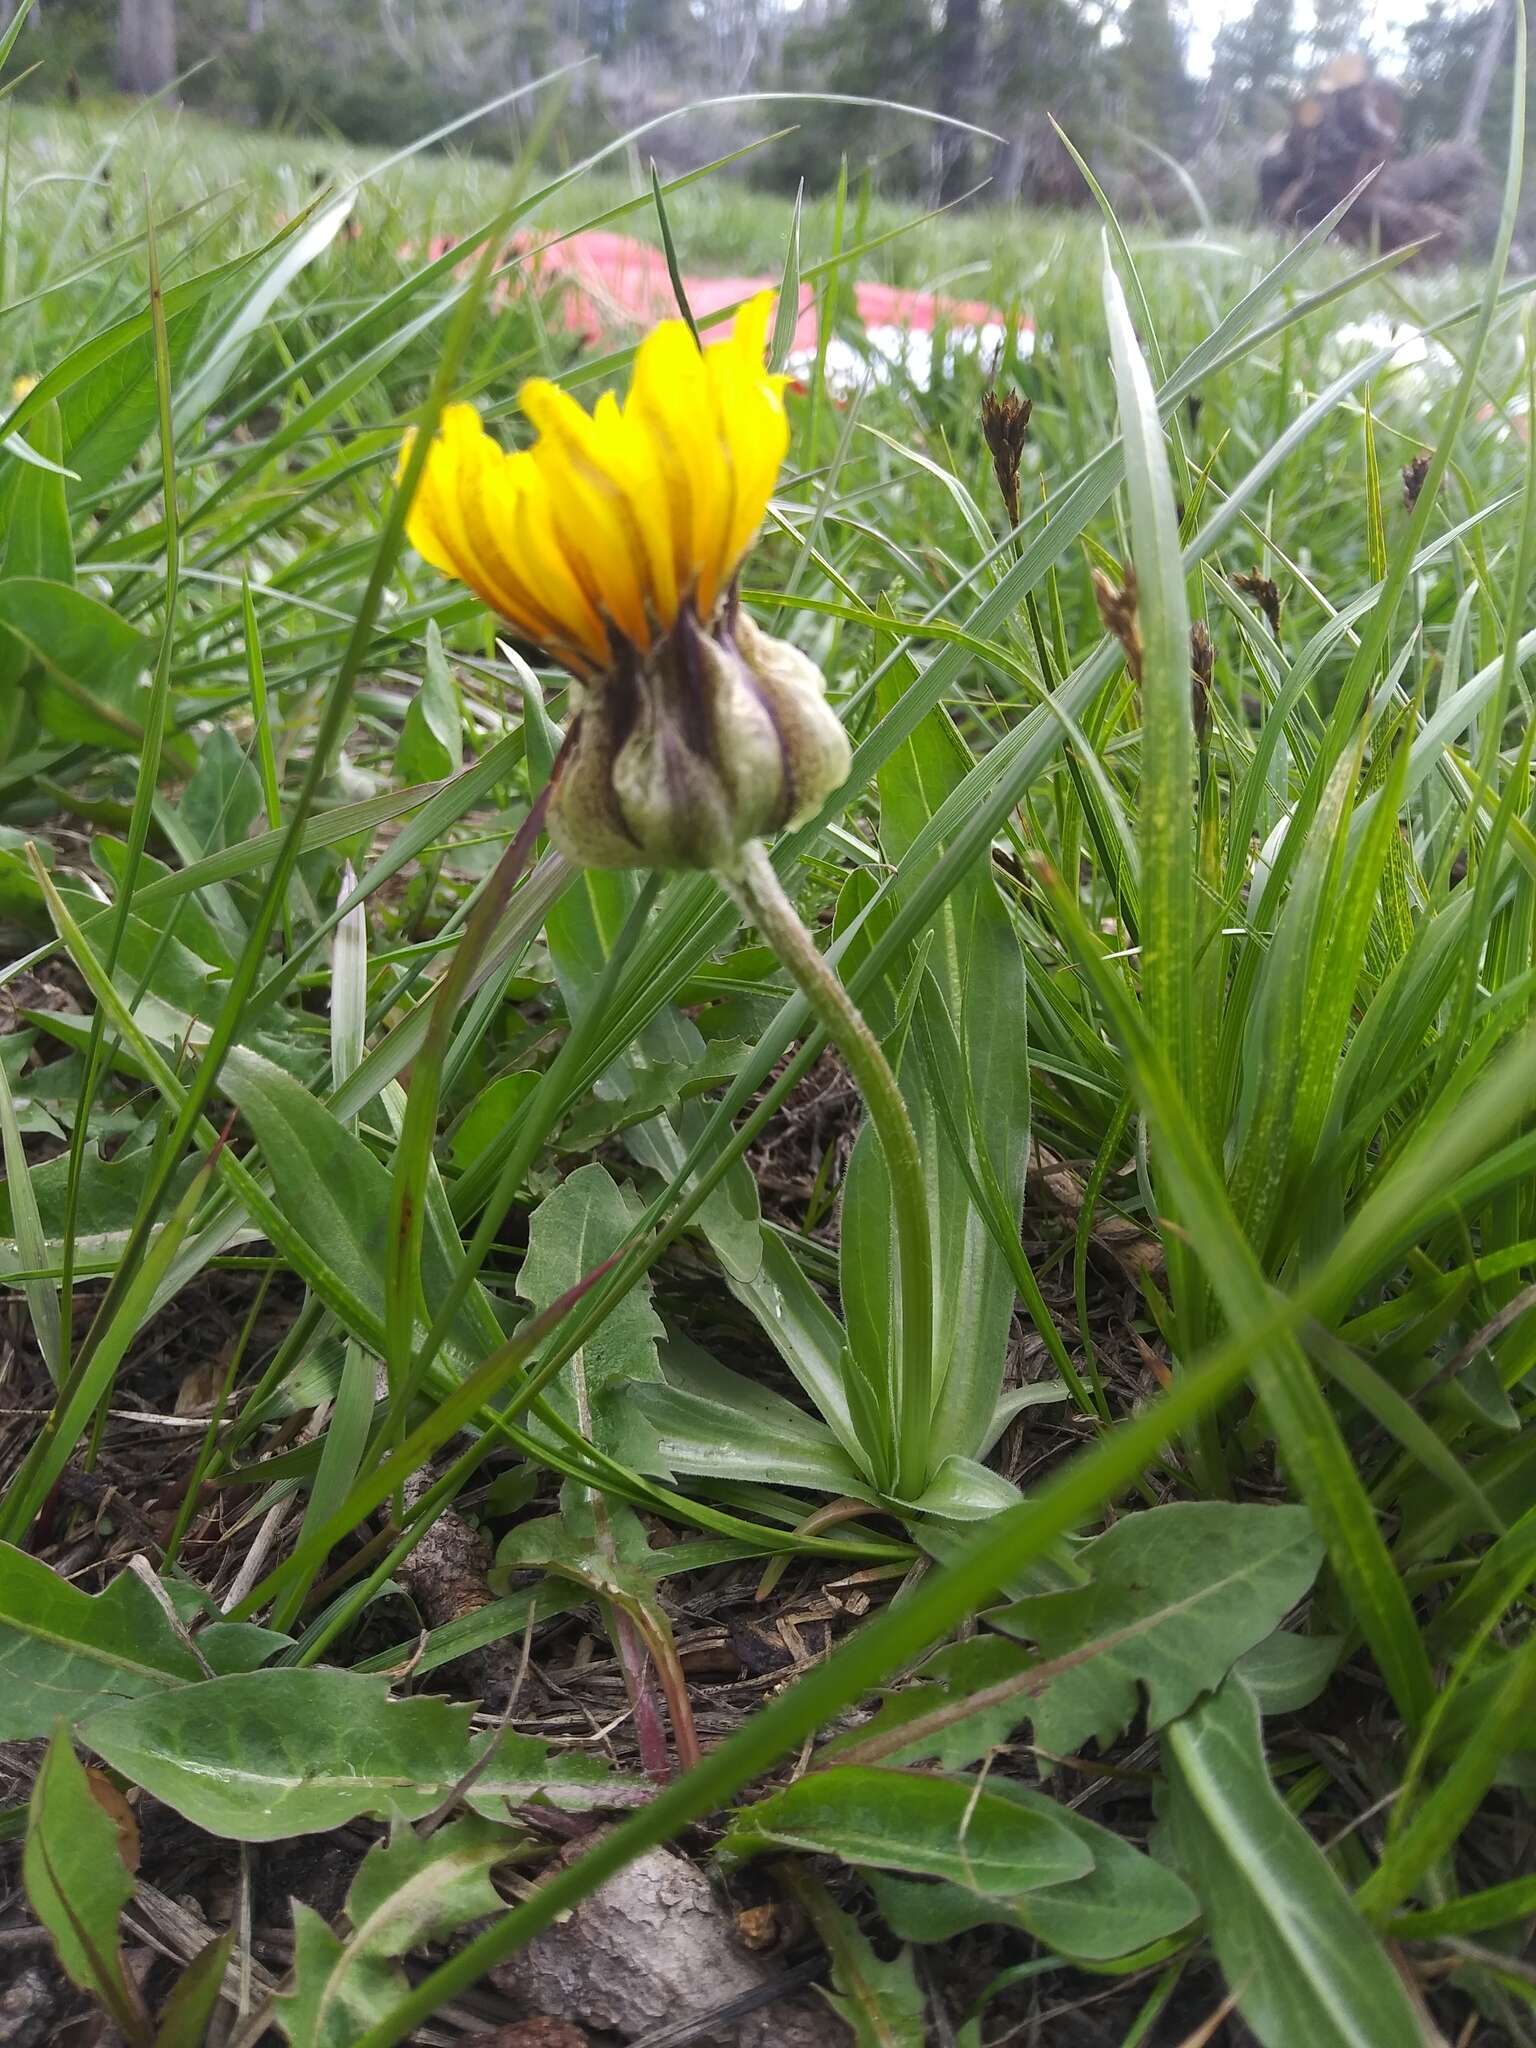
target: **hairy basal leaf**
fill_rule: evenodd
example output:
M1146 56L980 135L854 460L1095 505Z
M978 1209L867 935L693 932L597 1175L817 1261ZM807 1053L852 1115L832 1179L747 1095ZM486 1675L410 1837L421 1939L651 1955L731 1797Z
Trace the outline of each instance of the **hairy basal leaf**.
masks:
M40 1736L64 1717L72 1719L108 1701L157 1693L200 1678L197 1660L177 1636L148 1586L134 1573L124 1572L95 1597L56 1575L45 1563L11 1546L0 1544L0 1740Z
M1306 1509L1199 1502L1174 1504L1126 1516L1076 1554L1091 1580L1085 1586L1025 1598L992 1618L998 1626L1036 1643L1048 1659L1088 1650L1083 1663L1053 1680L1031 1709L1037 1739L1044 1748L1068 1755L1089 1738L1111 1743L1145 1703L1149 1728L1158 1728L1219 1682L1236 1659L1273 1631L1312 1583L1323 1554Z
M1422 2038L1419 2022L1400 1976L1327 1861L1270 1783L1256 1705L1240 1681L1230 1681L1164 1732L1170 1785L1169 1834L1178 1863L1202 1902L1216 1955L1244 2017L1267 2048L1408 2048Z
M360 1815L395 1821L417 1820L440 1804L479 1759L485 1744L469 1735L469 1708L435 1698L391 1699L384 1679L319 1667L289 1667L219 1677L171 1694L92 1714L83 1724L82 1737L122 1774L209 1831L242 1841L268 1841L335 1828ZM494 1757L469 1790L470 1801L484 1814L504 1818L510 1807L543 1799L579 1808L605 1803L611 1783L592 1759L551 1759L542 1744L509 1731L498 1738ZM621 1780L611 1787L616 1804L631 1803L634 1791Z

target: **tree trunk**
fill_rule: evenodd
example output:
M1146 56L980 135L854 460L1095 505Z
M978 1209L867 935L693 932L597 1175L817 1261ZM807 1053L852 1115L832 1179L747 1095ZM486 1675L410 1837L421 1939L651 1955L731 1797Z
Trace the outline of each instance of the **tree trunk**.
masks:
M175 0L119 0L116 76L118 86L123 92L145 95L157 94L171 83L176 74L176 29Z
M939 41L939 90L941 111L956 118L974 120L980 79L981 23L981 0L948 0ZM963 191L971 176L972 138L959 129L940 130L941 168L939 182L941 198L948 199Z
M1498 68L1509 26L1510 11L1509 0L1494 0L1489 26L1473 73L1456 138L1459 143L1476 144Z

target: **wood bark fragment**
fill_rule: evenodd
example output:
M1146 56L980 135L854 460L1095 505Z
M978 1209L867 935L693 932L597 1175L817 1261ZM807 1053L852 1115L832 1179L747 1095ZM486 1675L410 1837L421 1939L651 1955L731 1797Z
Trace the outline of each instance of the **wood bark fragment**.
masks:
M1476 204L1487 180L1487 166L1479 150L1467 139L1439 144L1411 157L1402 153L1402 98L1390 82L1375 76L1366 57L1349 52L1327 64L1291 110L1290 126L1269 145L1260 164L1261 204L1271 220L1301 231L1317 224L1365 178L1372 178L1335 229L1342 238L1391 250L1424 241L1429 260L1453 259L1468 238Z
M596 2031L634 2042L694 2020L706 2030L687 2037L701 2048L845 2048L848 2032L816 1994L800 1992L765 2003L738 2017L710 2019L742 2000L758 2000L780 1974L765 1958L745 1951L729 1914L702 1873L675 1850L655 1849L637 1859L490 1976L496 1988L530 2013L556 2014Z

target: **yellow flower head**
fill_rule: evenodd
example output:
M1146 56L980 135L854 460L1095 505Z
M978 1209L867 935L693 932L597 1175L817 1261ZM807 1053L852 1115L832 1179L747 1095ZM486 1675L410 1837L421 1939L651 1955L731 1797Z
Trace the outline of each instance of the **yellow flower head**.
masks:
M422 556L471 588L518 632L541 646L575 675L575 713L551 783L546 820L552 841L578 865L733 868L745 843L813 815L849 772L849 743L825 699L822 675L800 651L761 632L735 601L734 574L759 527L789 444L782 379L763 368L770 293L742 309L732 341L701 351L683 321L662 322L640 347L627 399L604 395L591 414L545 379L526 383L519 399L538 435L530 450L507 454L486 434L472 405L446 408L409 513L408 534Z
M428 562L466 584L514 627L580 675L603 671L623 647L641 653L672 627L686 602L707 622L760 525L789 443L783 377L767 373L762 362L772 294L764 292L740 311L732 339L701 351L682 320L661 322L639 348L627 399L604 394L591 414L557 386L540 378L524 384L519 403L538 433L531 449L506 453L487 435L473 405L447 407L409 515L408 537Z

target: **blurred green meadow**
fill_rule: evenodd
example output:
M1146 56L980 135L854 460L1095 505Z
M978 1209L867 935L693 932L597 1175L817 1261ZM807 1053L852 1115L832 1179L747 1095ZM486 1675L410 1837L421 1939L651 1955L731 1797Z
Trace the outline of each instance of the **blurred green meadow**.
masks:
M1320 2048L1533 2040L1529 1837L1536 1555L1536 845L1529 713L1536 541L1528 287L1492 271L1455 270L1203 227L1179 237L975 205L921 219L854 183L788 205L717 167L654 183L643 134L588 164L333 149L140 108L7 106L0 207L0 526L0 1275L10 1290L0 1562L0 1739L51 1738L24 1815L24 1886L70 1977L133 2040L401 2040L630 1858L668 1839L797 1900L851 2039L989 2044L1060 1996L1119 1980L1108 2041L1174 2041L1234 1997L1222 2040ZM932 1390L921 1472L894 1465L889 1363L902 1336L891 1187L877 1143L785 973L709 875L576 874L545 850L511 883L496 866L548 776L571 691L405 546L394 472L405 430L469 395L513 441L523 377L621 387L635 337L584 350L511 242L601 224L671 248L682 273L761 273L817 294L822 346L797 369L792 450L742 600L819 663L856 747L847 788L772 850L779 875L883 1042L917 1130L933 1256ZM373 1838L348 1914L252 1985L228 1914L137 1986L117 1952L134 1885L78 1758L136 1797L146 1871L165 1889L182 1821L246 1855L362 1820ZM937 342L923 368L882 361L853 315L860 278L989 302L1008 317L996 357ZM729 1699L697 1646L720 1615L784 1612L817 1599L817 1639ZM1011 531L980 402L1013 388L1032 405ZM492 1874L553 1863L555 1810L628 1816L532 1893ZM581 1741L513 1671L528 1647L608 1737ZM457 1531L477 1561L456 1605L422 1562ZM126 1519L91 1509L90 1474L130 1504Z

